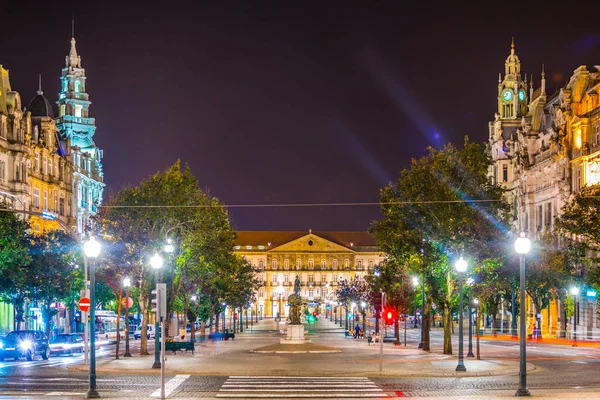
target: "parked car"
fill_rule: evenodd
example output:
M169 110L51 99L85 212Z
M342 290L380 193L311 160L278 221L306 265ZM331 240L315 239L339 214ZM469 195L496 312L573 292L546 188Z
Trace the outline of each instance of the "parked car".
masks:
M84 343L82 338L77 334L59 334L50 340L50 355L58 355L62 354L73 355L77 353L82 354L84 351Z
M0 343L0 360L4 360L6 358L11 358L18 360L24 356L29 361L33 361L36 355L40 355L46 361L50 355L50 348L48 338L44 332L29 330L17 330L9 333Z
M155 338L155 336L154 325L148 324L147 327L147 339L151 339ZM134 339L137 340L141 338L142 332L142 326L140 325L134 333Z

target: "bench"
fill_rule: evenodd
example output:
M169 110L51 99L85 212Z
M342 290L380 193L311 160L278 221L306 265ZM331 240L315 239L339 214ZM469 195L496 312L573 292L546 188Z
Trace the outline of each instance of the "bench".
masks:
M194 354L195 346L194 347L194 342L188 341L177 342L173 341L168 341L170 342L165 342L165 351L173 351L173 354L176 354L177 351L181 351L184 350L185 352L190 351Z

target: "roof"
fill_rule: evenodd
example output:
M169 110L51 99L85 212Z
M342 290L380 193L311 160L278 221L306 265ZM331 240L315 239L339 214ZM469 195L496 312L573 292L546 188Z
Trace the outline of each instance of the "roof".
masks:
M235 245L244 246L250 245L254 246L263 245L273 248L292 241L310 233L345 247L350 247L352 242L354 247L372 247L376 246L375 238L365 232L329 232L307 231L236 231Z
M31 114L32 117L47 117L54 118L53 108L51 104L42 94L38 92L39 94L34 97L28 105L27 109Z

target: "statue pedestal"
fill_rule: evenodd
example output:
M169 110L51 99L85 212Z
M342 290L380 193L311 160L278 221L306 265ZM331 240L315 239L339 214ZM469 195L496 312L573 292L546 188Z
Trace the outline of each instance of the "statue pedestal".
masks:
M304 325L300 324L291 324L287 326L287 337L284 339L280 339L280 344L303 344L310 343L310 339L305 339L304 334Z

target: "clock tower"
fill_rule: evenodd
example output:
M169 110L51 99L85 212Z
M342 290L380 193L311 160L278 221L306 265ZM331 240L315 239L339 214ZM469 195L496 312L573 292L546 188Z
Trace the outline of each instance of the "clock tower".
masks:
M511 43L511 51L505 62L505 74L503 80L501 74L499 74L498 85L498 110L497 112L502 119L515 119L523 117L527 114L527 104L528 100L527 91L527 80L523 81L521 77L521 65L518 57L515 53L514 37Z

